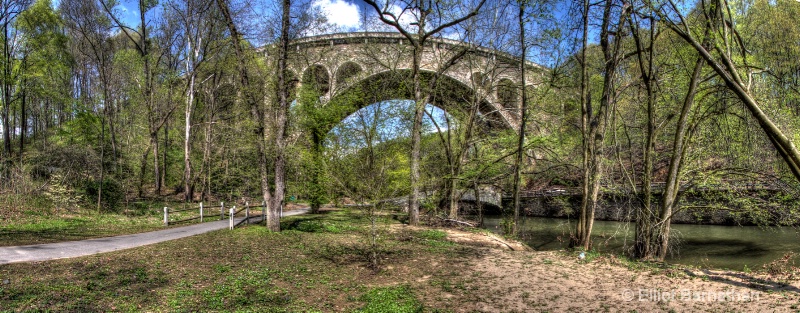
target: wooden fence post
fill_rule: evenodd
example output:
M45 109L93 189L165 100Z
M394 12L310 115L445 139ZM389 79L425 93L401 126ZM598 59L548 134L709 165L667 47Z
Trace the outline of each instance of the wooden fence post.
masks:
M164 226L168 226L169 224L168 207L164 207L163 209L164 215Z
M200 205L200 221L202 224L203 220L203 216L204 212L203 207L203 202L201 202Z
M245 223L248 224L249 224L249 219L250 215L249 214L250 210L249 206L249 202L246 202L245 205L245 210L246 216Z
M224 202L220 202L220 220L223 220L224 218Z
M234 205L231 209L230 207L229 216L229 229L232 230L234 229L234 215L236 206Z

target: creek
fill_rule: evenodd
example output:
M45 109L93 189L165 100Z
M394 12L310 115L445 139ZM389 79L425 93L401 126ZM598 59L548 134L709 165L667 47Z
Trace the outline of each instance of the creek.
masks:
M671 234L672 254L667 258L666 262L710 268L742 270L746 267L750 269L760 269L763 265L780 258L789 252L800 252L800 233L798 229L790 227L726 226L710 225L673 224ZM574 232L575 220L540 217L524 217L520 227L520 239L536 250L558 250L568 248L570 231ZM601 252L626 253L633 243L634 223L610 221L595 221L592 233L594 249ZM497 233L502 233L502 216L485 216L484 221L484 228Z

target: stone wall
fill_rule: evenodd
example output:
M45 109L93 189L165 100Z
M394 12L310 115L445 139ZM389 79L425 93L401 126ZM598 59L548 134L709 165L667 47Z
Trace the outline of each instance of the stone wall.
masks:
M522 199L521 206L526 216L562 218L577 218L580 209L581 195L564 195L562 196L549 196L529 197ZM732 210L706 209L684 209L675 213L672 218L672 223L683 224L728 225L754 225L754 221L745 214L737 214ZM625 197L602 197L600 206L595 212L595 220L618 221L635 221L634 210L640 205L638 201ZM513 206L513 198L503 198L503 207L510 210ZM702 200L691 198L683 202L698 203ZM659 198L654 196L654 205L657 206ZM765 210L778 210L774 208L767 208ZM781 215L777 211L773 215Z

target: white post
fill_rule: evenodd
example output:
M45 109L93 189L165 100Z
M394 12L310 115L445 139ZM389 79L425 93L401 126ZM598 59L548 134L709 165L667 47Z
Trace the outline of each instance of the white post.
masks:
M204 212L203 207L203 202L201 202L200 205L200 221L202 224L203 220L203 216Z
M224 202L220 202L220 220L223 220L224 218Z
M246 220L245 218L246 224L249 224L249 219L250 215L249 214L250 210L249 206L249 202L246 202L245 204Z
M280 213L279 217L281 217L282 219L283 215L283 204L281 204L283 203L279 204Z
M169 225L168 208L166 207L163 208L164 216L164 226L168 226Z
M234 229L234 215L236 206L235 205L230 209L229 214L229 229L232 230Z

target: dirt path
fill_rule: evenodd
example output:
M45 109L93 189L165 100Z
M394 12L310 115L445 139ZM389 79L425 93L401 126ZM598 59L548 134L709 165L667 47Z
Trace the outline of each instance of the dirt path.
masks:
M186 237L228 228L229 220L223 220L180 227L170 228L158 231L110 237L48 244L0 247L0 264L24 262L42 261L65 258L69 258L120 250L137 247ZM299 215L308 213L311 209L305 208L283 212L283 216ZM250 219L255 223L260 222L260 217ZM236 218L235 223L241 222L245 218Z
M457 311L510 312L553 311L558 312L613 311L630 312L682 311L725 312L794 312L800 308L800 282L796 279L787 281L761 273L757 274L729 271L647 267L639 263L623 261L611 256L601 256L588 261L562 251L526 251L513 243L498 244L498 237L454 231L448 231L448 239L463 243L473 242L478 246L490 247L481 256L470 261L468 265L476 278L469 283L469 304Z

